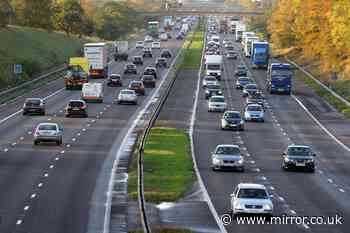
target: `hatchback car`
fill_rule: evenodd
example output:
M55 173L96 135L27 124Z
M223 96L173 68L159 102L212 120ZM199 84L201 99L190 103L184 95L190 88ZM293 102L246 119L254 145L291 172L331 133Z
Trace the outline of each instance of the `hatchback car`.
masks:
M243 89L245 85L253 83L253 80L248 77L242 76L243 77L238 77L235 84L236 89Z
M257 121L264 122L264 111L262 106L258 104L250 104L245 107L244 114L244 119L247 121Z
M161 43L157 41L151 43L153 44L151 45L152 49L160 49L161 47Z
M171 58L172 56L172 54L169 49L164 49L161 51L161 55L159 56L166 58Z
M241 116L240 112L236 111L226 111L223 115L221 119L221 129L225 130L226 129L236 129L242 131L244 130L244 121Z
M137 41L136 43L136 47L137 49L141 49L144 48L144 41Z
M264 215L270 218L273 214L273 204L270 196L265 186L261 184L245 183L239 183L231 195L231 209L234 217L235 217L241 214L251 214Z
M86 102L82 100L70 100L67 105L65 109L65 115L66 117L77 116L88 117L88 110Z
M146 46L143 50L142 58L143 57L151 57L152 58L153 57L152 50L151 48L147 47Z
M156 84L156 80L153 75L143 75L141 79L141 80L143 83L144 87L148 87L155 88Z
M107 82L107 86L122 86L123 84L122 80L122 76L119 74L112 74L108 77Z
M214 171L219 170L227 169L238 170L243 172L245 169L244 163L244 159L240 151L239 146L235 145L218 145L215 150L212 154L212 168Z
M308 171L313 173L315 170L315 162L314 158L317 154L313 153L310 147L305 145L291 145L287 147L287 149L283 152L282 157L282 168L285 170L300 169Z
M219 85L219 84L215 76L204 76L202 83L202 87L205 88L210 85Z
M242 65L238 65L235 71L235 76L247 76L247 70L246 66Z
M224 96L211 96L208 102L208 112L224 112L226 110L227 104L226 104Z
M118 104L122 104L129 103L136 105L137 103L137 96L135 91L133 90L127 89L123 89L125 90L121 90L118 95L117 102Z
M124 67L124 74L137 74L137 70L136 65L129 63L131 64L126 64Z
M211 96L220 95L220 96L224 94L223 93L220 85L218 84L210 84L206 86L205 91L205 99L209 99Z
M156 80L158 77L157 72L157 68L153 67L146 67L144 70L143 75L153 75L155 78Z
M33 140L34 145L37 145L42 142L54 142L58 145L61 145L62 143L62 139L63 129L56 123L41 123L37 125L37 126L34 130L33 136L34 138L34 142Z
M142 81L131 81L128 88L131 90L134 90L136 94L141 95L145 95L145 89Z
M132 64L139 65L143 65L143 57L141 56L134 56L132 62L134 63Z
M243 89L242 96L244 97L248 97L248 95L252 95L258 92L259 91L257 85L255 84L248 84L244 86Z
M162 67L167 68L167 60L166 58L158 57L156 60L156 64L155 64L157 68L158 68Z
M23 115L32 114L34 113L35 114L45 115L45 102L43 99L39 98L27 98L24 103L23 108Z

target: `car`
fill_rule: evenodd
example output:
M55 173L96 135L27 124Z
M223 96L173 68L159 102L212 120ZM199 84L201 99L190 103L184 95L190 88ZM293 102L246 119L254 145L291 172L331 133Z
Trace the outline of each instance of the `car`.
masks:
M249 94L246 100L246 104L248 105L249 104L258 104L262 106L264 109L264 106L265 98L261 92L254 92L256 93Z
M219 85L219 83L215 76L204 76L203 80L202 81L202 87L205 88L209 85Z
M211 85L207 85L205 89L205 99L209 99L211 96L218 95L223 95L223 93L220 85L218 84L209 84Z
M124 74L137 74L137 69L135 64L129 63L130 64L126 64L124 67Z
M227 104L226 104L224 96L212 96L209 98L208 105L208 112L224 112L226 110Z
M243 156L242 156L238 145L230 145L222 144L217 146L216 146L215 150L212 154L212 169L213 171L230 169L231 170L237 170L243 172L244 172L245 169L244 160Z
M169 38L167 33L162 33L162 35L161 33L159 37L161 41L167 41L168 39Z
M131 81L128 88L131 90L134 90L136 94L141 95L145 95L145 88L142 81L138 81L134 80L132 81Z
M118 95L117 102L119 104L131 103L132 104L137 105L137 96L135 90L128 89L124 89L120 91Z
M150 67L146 67L144 70L143 75L153 75L155 78L156 80L158 77L157 73L157 69L158 68L154 67L148 66Z
M152 50L151 48L147 47L146 46L143 50L142 58L143 57L151 57L152 58L153 57Z
M289 145L282 155L282 167L285 171L294 169L295 170L300 169L305 170L312 173L315 171L315 162L314 158L316 155L309 146L305 145Z
M233 51L228 51L226 54L226 58L229 59L237 59L238 57L238 56L237 52Z
M158 57L156 60L156 64L155 64L157 68L158 68L162 67L167 68L167 59L162 57Z
M63 128L59 125L56 123L49 122L51 123L40 123L35 127L33 135L34 139L33 141L34 145L37 145L42 142L54 142L58 145L62 145L62 140Z
M244 86L243 89L242 96L244 97L248 97L248 95L252 95L258 92L259 92L259 90L256 84L248 84Z
M122 76L119 74L111 74L107 79L107 86L122 86L123 84L122 80Z
M160 49L161 47L161 43L159 41L156 41L152 42L152 46L151 44L152 49Z
M88 117L88 108L86 102L83 100L70 100L65 108L65 117L77 116Z
M235 48L232 44L232 46L228 45L229 46L225 46L225 49L229 52L234 52Z
M170 50L168 49L163 49L161 52L160 56L164 58L171 58L172 56L172 54Z
M243 89L245 85L253 83L253 80L251 78L244 76L240 76L242 77L238 77L235 84L236 89Z
M34 113L35 114L45 115L45 102L43 99L39 98L26 98L24 102L23 109L23 115L32 114Z
M176 35L176 39L178 40L182 40L186 37L181 33L179 33Z
M247 69L245 65L238 65L235 70L235 76L247 76Z
M240 112L236 111L225 111L221 119L221 128L222 130L229 129L236 129L242 131L244 130L244 121L241 116Z
M264 185L260 184L248 183L239 183L230 196L231 198L230 203L231 201L231 210L234 218L242 214L257 215L261 215L269 217L273 217L273 210L274 208L273 203L267 189Z
M155 88L156 84L156 80L153 75L143 75L141 79L141 80L143 83L144 87L148 87Z
M141 49L144 48L144 41L137 41L136 43L136 47L137 49Z
M264 111L262 106L258 104L250 104L246 106L244 110L244 119L247 121L257 121L264 122Z
M173 36L172 35L170 32L167 32L167 35L168 39L172 39Z
M134 56L132 62L134 65L143 65L143 57L141 56Z
M144 42L147 43L152 43L153 41L153 37L148 35L146 36L145 37Z

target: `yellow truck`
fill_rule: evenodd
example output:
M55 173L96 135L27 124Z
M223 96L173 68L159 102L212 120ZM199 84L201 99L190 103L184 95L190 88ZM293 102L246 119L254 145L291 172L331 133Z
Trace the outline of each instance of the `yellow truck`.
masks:
M77 89L81 90L82 87L84 83L88 83L89 63L88 59L83 57L73 57L71 58L70 58L66 73L64 78L65 86L67 90L73 89Z

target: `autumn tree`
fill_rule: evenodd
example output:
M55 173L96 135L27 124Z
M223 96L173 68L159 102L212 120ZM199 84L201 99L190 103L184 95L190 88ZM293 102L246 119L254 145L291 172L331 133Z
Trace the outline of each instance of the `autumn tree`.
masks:
M53 3L52 0L23 0L23 17L22 19L24 24L28 26L41 28L48 29L52 29Z

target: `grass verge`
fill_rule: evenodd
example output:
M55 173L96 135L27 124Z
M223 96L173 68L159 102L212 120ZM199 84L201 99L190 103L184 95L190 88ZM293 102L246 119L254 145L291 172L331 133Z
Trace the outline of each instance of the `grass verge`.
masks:
M144 163L144 185L145 197L147 201L156 203L165 202L170 202L175 201L184 195L186 191L190 190L195 180L195 174L193 170L193 165L190 153L190 141L187 133L183 131L179 131L172 128L153 128L151 131L145 146ZM129 174L128 188L129 196L134 199L137 199L137 164L135 156L132 156L135 158L131 166Z
M160 228L162 229L158 229L152 230L152 232L157 233L194 233L193 231L181 229L174 229L164 228ZM134 231L129 231L129 233L143 233L143 230L136 230Z

